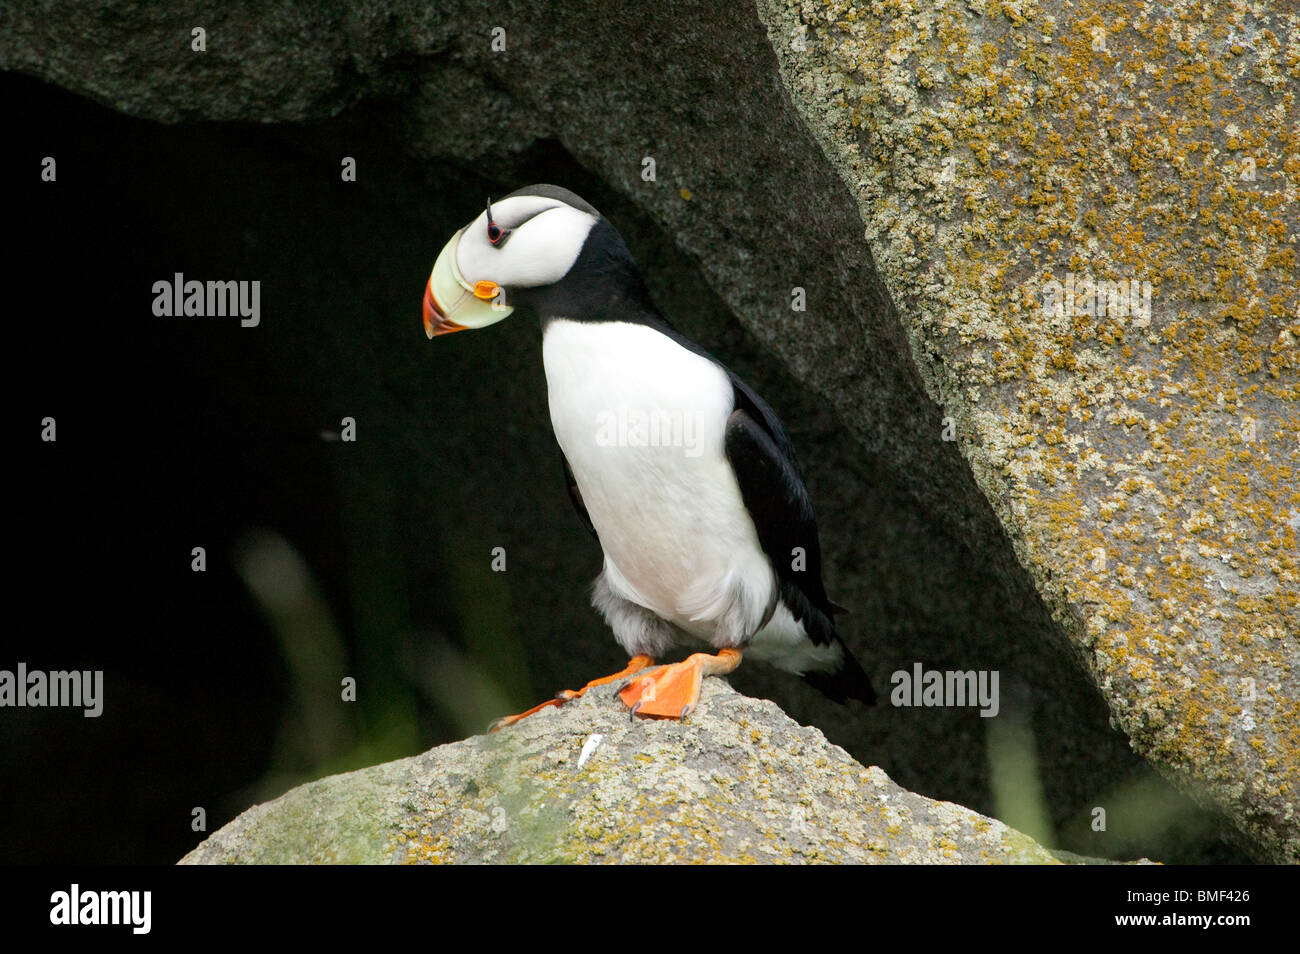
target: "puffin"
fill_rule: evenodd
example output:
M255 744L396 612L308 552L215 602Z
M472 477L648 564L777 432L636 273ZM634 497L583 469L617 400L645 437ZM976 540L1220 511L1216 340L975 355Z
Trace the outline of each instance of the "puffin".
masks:
M741 378L670 324L655 306L628 247L612 223L581 197L560 186L537 183L498 199L449 240L438 255L423 294L423 325L428 338L494 325L520 309L532 310L540 322L549 412L572 504L603 550L603 568L594 582L591 600L630 659L625 669L493 723L492 732L580 696L593 687L623 681L617 696L634 717L686 720L698 704L703 677L733 672L745 656L800 676L835 702L876 702L870 679L837 632L836 615L845 611L828 598L823 582L819 538L813 506L788 433L771 407ZM655 665L682 644L699 649L680 662Z

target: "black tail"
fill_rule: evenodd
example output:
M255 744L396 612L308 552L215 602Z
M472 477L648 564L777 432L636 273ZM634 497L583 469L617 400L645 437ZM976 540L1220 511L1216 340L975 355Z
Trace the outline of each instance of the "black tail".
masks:
M849 699L857 699L870 706L876 704L876 694L867 675L850 650L840 641L844 656L843 664L840 670L834 673L822 672L807 672L802 675L807 682L827 697L840 704L847 704Z

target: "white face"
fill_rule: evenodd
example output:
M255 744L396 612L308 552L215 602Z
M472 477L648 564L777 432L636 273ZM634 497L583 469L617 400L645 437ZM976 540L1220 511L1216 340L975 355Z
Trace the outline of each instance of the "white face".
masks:
M491 209L494 223L507 232L495 247L489 240L486 209L463 230L456 260L462 274L471 285L480 280L488 280L507 288L539 287L555 283L566 275L578 257L589 232L596 222L594 217L556 199L537 196L520 195L493 203Z
M574 265L597 217L554 198L521 194L492 204L492 230L486 210L450 240L438 257L424 295L424 322L427 336L491 325L511 314L510 290L547 286L561 280Z

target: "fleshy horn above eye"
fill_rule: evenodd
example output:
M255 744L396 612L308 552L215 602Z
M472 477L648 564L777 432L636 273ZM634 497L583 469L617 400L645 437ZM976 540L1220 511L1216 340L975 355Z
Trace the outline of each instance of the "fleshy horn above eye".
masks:
M487 201L487 236L489 243L495 247L501 247L513 230L498 226L493 219L490 200L490 197Z

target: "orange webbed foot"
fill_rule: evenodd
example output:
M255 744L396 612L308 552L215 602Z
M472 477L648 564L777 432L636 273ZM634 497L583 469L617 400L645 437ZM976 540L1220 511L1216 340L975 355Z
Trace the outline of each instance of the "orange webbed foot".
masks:
M514 724L543 709L562 705L568 700L558 695L555 699L549 700L518 714L498 718L489 725L488 732L493 733Z
M649 655L639 654L631 659L625 669L612 675L593 680L579 690L563 690L557 694L555 698L542 703L518 714L499 718L490 725L488 731L492 733L516 723L545 708L561 706L567 702L580 697L593 687L617 681L638 673L655 661Z
M631 716L684 719L697 707L703 679L706 675L721 675L733 671L740 663L742 652L734 649L723 649L715 656L703 653L694 654L680 663L659 667L631 679L619 693L620 698L631 710Z

